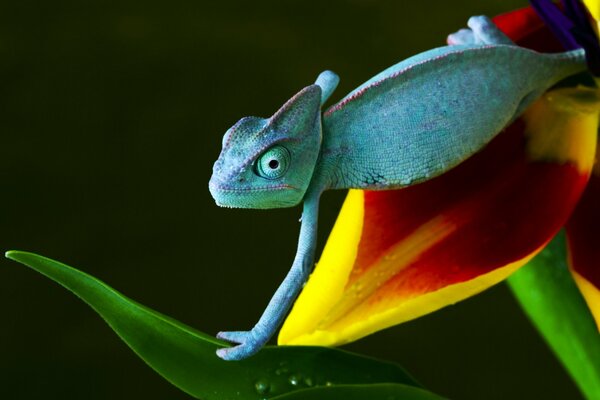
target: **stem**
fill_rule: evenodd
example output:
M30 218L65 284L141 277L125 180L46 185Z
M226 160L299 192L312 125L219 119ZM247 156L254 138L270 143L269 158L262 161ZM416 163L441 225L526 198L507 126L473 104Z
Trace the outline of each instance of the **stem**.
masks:
M587 400L600 400L600 335L591 314L570 273L567 264L567 254L565 234L561 231L540 254L508 279L509 285L525 312L578 386Z

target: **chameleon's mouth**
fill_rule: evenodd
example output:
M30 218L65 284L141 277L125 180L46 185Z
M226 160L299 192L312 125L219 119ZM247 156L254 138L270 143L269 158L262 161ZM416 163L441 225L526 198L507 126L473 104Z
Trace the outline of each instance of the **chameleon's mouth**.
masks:
M274 184L257 187L234 187L215 182L211 179L209 186L209 190L217 205L221 207L234 208L266 209L275 208L290 207L296 205L298 201L293 201L292 198L296 198L291 193L298 193L298 188L288 184Z

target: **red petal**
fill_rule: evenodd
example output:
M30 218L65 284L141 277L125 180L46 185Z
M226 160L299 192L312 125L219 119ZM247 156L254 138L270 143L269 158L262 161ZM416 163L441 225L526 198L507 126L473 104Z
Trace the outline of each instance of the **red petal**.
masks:
M420 255L419 259L408 266L390 282L386 284L394 294L409 297L473 278L528 256L542 246L563 226L578 200L587 180L587 175L580 173L575 165L529 161L523 145L525 127L523 121L517 121L496 139L483 151L448 173L427 183L396 191L366 192L364 226L355 268L363 273L376 264L376 260L398 242L405 240L420 227L441 215L446 225L452 225L452 233Z
M494 23L512 40L520 46L541 52L559 52L564 51L561 45L552 33L531 7L526 7L499 15L493 18Z
M587 187L576 209L567 225L567 230L570 258L570 266L574 274L575 279L583 294L593 314L600 329L600 171L593 174Z
M595 155L598 121L598 103L593 90L562 89L546 95L532 106L527 113L494 139L487 147L452 170L432 180L399 190L350 192L351 207L344 206L317 267L295 305L280 334L280 344L338 344L348 342L389 326L415 318L471 296L504 279L543 247L567 221L587 184Z

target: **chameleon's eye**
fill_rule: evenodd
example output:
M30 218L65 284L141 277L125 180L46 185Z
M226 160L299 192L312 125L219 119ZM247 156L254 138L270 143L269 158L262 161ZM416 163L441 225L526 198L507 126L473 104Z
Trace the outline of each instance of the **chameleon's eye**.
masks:
M280 145L276 145L268 150L258 158L256 165L256 173L260 176L267 179L277 179L283 176L287 170L289 166L291 158L289 151L284 147Z

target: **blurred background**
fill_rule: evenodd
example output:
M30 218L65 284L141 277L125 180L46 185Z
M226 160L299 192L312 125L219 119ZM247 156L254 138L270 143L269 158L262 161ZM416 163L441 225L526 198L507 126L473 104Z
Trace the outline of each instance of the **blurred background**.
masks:
M65 262L98 277L133 299L208 333L252 327L289 268L296 246L300 208L264 211L219 209L206 189L213 162L219 154L223 132L244 115L268 116L326 68L341 75L341 84L331 99L336 100L379 71L411 55L443 44L447 34L464 26L468 17L475 14L494 15L526 4L524 0L386 1L365 0L305 1L115 1L21 1L0 3L0 171L1 177L0 248L32 251ZM64 289L22 266L1 259L0 270L0 399L189 399L157 375L130 351L92 310ZM377 333L345 348L402 364L430 389L453 399L580 399L573 384L528 322L503 284L481 295L418 320ZM322 201L320 243L322 247L345 193L327 193Z

